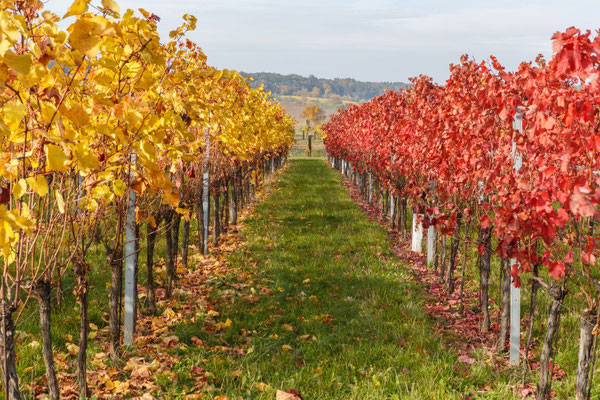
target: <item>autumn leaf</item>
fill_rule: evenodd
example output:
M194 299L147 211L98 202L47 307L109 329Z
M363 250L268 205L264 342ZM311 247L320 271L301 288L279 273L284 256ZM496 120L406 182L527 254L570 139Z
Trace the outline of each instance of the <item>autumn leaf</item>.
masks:
M117 3L113 0L102 0L102 5L105 9L109 10L117 15L120 13L120 8Z
M30 54L16 55L11 52L9 52L4 55L4 62L12 69L20 75L24 75L28 74L31 69L32 63L32 59Z
M92 17L80 18L69 27L70 34L69 37L69 43L75 48L91 58L96 56L99 50L99 46L104 35L113 33L113 31L106 28L107 22L104 18L96 16L97 17Z
M276 400L302 400L302 398L297 395L293 393L285 392L281 390L277 390L276 393Z
M60 213L63 214L65 213L65 202L62 195L58 189L55 192L56 202Z
M227 318L225 322L220 322L215 325L215 328L218 330L222 330L231 327L232 323L231 319Z
M47 182L45 177L41 175L39 175L34 178L35 177L31 177L27 178L27 183L32 190L41 197L45 197L48 192L49 191Z
M68 353L73 356L76 356L79 350L79 346L76 345L72 343L67 343L66 348L67 346Z
M64 153L60 147L52 144L48 144L45 146L46 158L46 171L52 171L63 172L67 170L68 166L69 159Z
M75 0L69 8L63 18L66 18L70 16L76 16L80 15L84 13L88 10L88 6L90 2L90 0Z
M26 180L22 179L20 179L13 187L13 194L16 199L19 199L26 193L27 189L27 185Z

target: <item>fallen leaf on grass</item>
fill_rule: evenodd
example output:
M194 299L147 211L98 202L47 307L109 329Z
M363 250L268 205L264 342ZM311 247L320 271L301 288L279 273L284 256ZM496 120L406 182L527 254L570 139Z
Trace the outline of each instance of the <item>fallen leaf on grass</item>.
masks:
M263 382L260 382L255 385L257 390L261 392L272 390L272 387L269 385Z
M73 356L77 355L80 347L72 343L68 343L66 347L67 347L68 353Z
M153 395L149 393L146 393L141 396L131 398L133 399L131 400L156 400L156 399Z
M524 398L531 397L533 396L535 392L535 388L533 385L527 384L520 384L516 389L518 398Z
M286 392L279 390L277 390L276 395L276 400L302 400L302 397L299 396L293 393Z
M459 355L458 360L459 361L467 364L470 365L474 364L476 361L476 359L466 354L461 354L463 355Z
M230 328L232 323L232 322L228 317L225 322L220 322L215 325L215 328L219 331L226 328Z

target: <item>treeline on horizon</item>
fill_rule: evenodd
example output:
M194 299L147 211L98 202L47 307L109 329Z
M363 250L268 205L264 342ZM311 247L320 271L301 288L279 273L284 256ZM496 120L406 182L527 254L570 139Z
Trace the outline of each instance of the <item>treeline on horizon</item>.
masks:
M321 97L326 98L339 97L352 100L367 100L383 94L386 89L396 90L408 87L408 84L400 82L363 82L350 78L340 78L330 79L318 78L312 75L306 77L295 74L286 75L266 72L252 73L240 72L245 77L253 76L252 86L257 87L263 84L266 91L270 91L274 96L281 95L312 97Z

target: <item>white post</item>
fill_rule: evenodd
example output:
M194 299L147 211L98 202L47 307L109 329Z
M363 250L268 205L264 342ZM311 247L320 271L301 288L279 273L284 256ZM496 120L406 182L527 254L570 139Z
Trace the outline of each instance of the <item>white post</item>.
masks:
M514 366L519 364L520 352L520 324L521 302L521 297L520 288L515 287L513 279L511 277L510 298L510 365ZM522 156L517 152L516 145L516 140L513 140L512 147L515 171L518 172L522 165ZM522 114L518 111L516 112L513 122L513 128L521 134L523 127L522 128L523 119ZM513 265L517 264L517 260L515 258L511 258L510 263L510 267L512 270Z
M428 266L432 266L435 260L436 250L435 237L436 235L434 226L430 225L428 228L427 233L427 264Z
M429 225L427 232L427 265L429 266L433 265L435 259L437 247L436 249L436 234L434 225ZM430 191L432 194L435 186L434 181L430 181ZM427 217L432 218L432 214Z
M132 345L134 341L133 336L134 336L136 315L135 314L136 309L135 305L136 297L135 267L136 247L135 227L136 207L136 192L130 188L128 191L129 197L127 206L127 210L125 230L124 257L125 279L124 306L124 345L128 346ZM136 161L136 156L134 152L131 156L131 162L133 166Z
M413 211L412 220L412 245L411 250L415 252L421 253L422 251L423 227L422 223L417 221L421 215Z
M390 203L389 210L389 215L390 221L392 224L393 226L393 223L395 215L395 200L392 189L389 192L389 205Z
M203 172L203 220L204 224L203 235L203 254L206 255L208 254L208 245L209 223L210 209L209 211L210 201L209 171L210 151L210 128L205 128L204 132L205 138L205 156L203 166L204 171Z

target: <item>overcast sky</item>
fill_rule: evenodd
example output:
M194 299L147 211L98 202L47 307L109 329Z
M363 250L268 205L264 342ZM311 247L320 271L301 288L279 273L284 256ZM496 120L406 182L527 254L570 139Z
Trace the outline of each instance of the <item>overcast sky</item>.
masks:
M448 63L458 61L461 54L467 53L479 61L493 54L507 67L514 68L523 60L533 60L537 54L551 55L551 35L556 31L573 26L594 31L600 27L600 0L594 0L493 0L262 0L117 0L122 9L142 7L162 18L158 28L166 39L170 30L179 24L184 13L190 13L198 17L198 28L190 37L204 49L212 66L251 72L295 73L326 78L345 77L374 81L407 81L408 77L426 73L442 83L448 77ZM65 13L72 0L47 0L47 8L61 15Z

